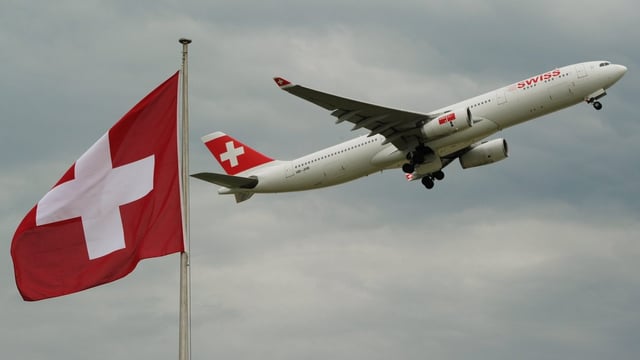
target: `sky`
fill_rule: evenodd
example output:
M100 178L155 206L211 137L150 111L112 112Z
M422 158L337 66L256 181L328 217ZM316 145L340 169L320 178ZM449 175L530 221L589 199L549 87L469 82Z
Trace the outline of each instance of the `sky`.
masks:
M16 289L9 249L16 226L75 160L137 102L180 67L181 36L193 39L189 49L191 172L222 171L198 139L213 131L223 131L274 158L288 160L356 136L347 124L336 125L327 112L277 89L271 78L278 75L313 88L394 108L426 112L554 68L583 61L608 60L629 67L627 75L607 93L601 112L584 103L497 133L509 142L510 158L494 165L464 170L454 163L446 169L447 178L432 190L405 181L401 170L388 171L335 187L307 192L257 196L238 205L232 197L217 195L215 186L196 180L191 181L192 359L201 359L573 359L637 359L640 349L640 191L640 120L635 107L640 89L637 6L632 0L588 1L345 1L77 1L1 1L0 6L0 124L0 232L0 348L5 359L175 359L178 355L178 254L141 262L132 274L116 282L68 296L31 303L22 301Z

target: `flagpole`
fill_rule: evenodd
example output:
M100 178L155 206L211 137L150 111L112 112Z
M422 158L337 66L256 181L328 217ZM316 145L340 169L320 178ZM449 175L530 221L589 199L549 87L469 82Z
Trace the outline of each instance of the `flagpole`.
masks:
M190 317L190 261L189 257L190 253L190 231L189 200L189 134L188 111L188 80L187 73L188 45L192 42L190 39L182 38L178 40L182 47L182 110L181 114L182 120L181 161L182 189L185 248L180 257L180 305L179 328L179 360L189 360L191 343L190 330L191 321Z

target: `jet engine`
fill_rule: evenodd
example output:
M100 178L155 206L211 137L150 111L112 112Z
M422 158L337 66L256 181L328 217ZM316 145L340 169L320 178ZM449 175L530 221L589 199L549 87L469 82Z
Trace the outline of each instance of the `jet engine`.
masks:
M422 131L425 137L429 139L445 136L468 128L472 126L471 113L469 108L465 108L445 113L441 116L430 121L424 125Z
M476 145L472 145L471 149L458 158L463 169L486 165L502 160L508 157L508 148L506 140L502 139L493 139L495 140L485 141Z

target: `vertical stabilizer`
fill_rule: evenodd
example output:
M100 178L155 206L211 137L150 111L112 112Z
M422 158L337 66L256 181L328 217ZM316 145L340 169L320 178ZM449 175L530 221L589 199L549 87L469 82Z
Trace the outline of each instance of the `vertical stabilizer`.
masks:
M267 163L275 160L257 151L222 132L216 132L202 137L202 141L220 164L228 175L234 175Z

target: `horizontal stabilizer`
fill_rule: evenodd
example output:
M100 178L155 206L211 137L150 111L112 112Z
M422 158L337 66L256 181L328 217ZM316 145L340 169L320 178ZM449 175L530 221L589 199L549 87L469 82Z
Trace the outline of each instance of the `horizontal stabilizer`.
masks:
M238 193L234 194L235 196L236 203L239 203L247 200L253 196L254 194L255 193L248 192L244 192L242 193Z
M258 183L258 179L220 174L216 173L199 173L191 175L192 177L222 186L232 189L234 188L247 189L252 189L256 187Z

